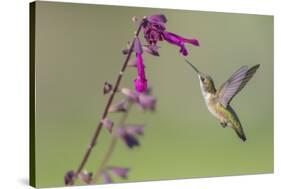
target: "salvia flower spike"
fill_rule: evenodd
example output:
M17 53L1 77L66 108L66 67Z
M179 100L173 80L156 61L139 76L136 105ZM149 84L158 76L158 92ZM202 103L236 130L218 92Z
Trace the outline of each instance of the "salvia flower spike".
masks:
M151 94L151 88L148 87L143 56L143 52L153 56L159 56L159 48L158 43L161 41L165 41L178 47L181 55L186 56L188 55L188 50L184 45L189 44L196 46L200 46L197 39L189 39L168 31L166 29L167 18L162 14L154 14L156 15L147 16L140 20L133 18L134 23L138 24L138 28L134 34L133 42L129 42L127 48L122 51L122 52L126 57L113 86L107 82L104 83L103 92L105 94L109 94L109 97L102 114L101 119L97 126L84 155L76 171L67 171L64 177L64 181L65 185L73 185L76 179L80 178L81 181L87 184L96 183L99 176L103 177L105 183L111 183L112 179L111 176L117 176L126 179L128 175L129 168L115 167L108 167L108 162L116 145L115 145L119 138L130 148L132 148L140 145L138 138L139 136L144 134L144 125L133 125L125 123L128 113L128 111L132 105L136 105L140 106L142 110L149 111L154 111L156 106L156 97ZM104 156L99 167L92 178L93 174L86 171L82 172L93 148L96 144L102 128L106 128L110 133L112 132L110 144L107 151ZM137 72L137 76L133 81L135 90L124 88L120 89L119 87L124 74L128 66L136 68ZM113 121L107 118L110 112L121 112L122 116L113 133ZM114 97L119 91L126 98L114 104ZM147 44L142 44L142 43L139 37L141 31Z

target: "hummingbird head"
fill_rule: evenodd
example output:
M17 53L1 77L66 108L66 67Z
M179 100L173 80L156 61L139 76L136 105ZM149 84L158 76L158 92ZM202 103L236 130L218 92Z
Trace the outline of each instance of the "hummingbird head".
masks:
M187 60L185 61L194 69L198 76L201 88L203 90L206 92L211 93L215 93L216 91L215 86L213 80L210 76L200 72L192 63Z

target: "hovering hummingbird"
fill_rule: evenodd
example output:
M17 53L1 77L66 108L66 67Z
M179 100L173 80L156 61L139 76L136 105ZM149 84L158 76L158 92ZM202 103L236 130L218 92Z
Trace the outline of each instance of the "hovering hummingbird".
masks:
M244 141L246 141L246 137L239 119L237 115L233 109L230 105L231 100L233 99L238 92L242 90L247 83L253 76L260 65L256 65L250 68L247 66L243 66L239 69L225 82L222 85L218 90L216 90L213 79L209 76L202 73L192 64L187 60L186 61L196 72L198 76L200 84L201 91L207 107L210 113L219 120L222 127L229 127L233 128L237 135Z

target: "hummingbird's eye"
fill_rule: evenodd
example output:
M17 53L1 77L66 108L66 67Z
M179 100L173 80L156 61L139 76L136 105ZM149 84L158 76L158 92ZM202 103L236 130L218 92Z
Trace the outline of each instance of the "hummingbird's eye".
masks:
M200 77L201 81L204 82L205 80L205 78L204 77Z

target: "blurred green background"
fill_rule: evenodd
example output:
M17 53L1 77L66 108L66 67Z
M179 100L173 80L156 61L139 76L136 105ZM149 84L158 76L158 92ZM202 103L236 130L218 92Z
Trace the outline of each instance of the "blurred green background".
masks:
M159 57L145 56L146 71L149 83L157 97L157 110L154 114L143 113L136 107L130 115L128 122L145 124L145 134L140 140L141 146L132 150L128 149L123 143L119 142L110 162L111 165L131 168L128 180L113 179L117 182L127 182L215 176L267 173L273 173L273 16L268 16L192 11L93 5L64 3L36 2L36 9L36 174L36 182L39 187L62 186L65 172L77 168L98 122L108 97L102 95L103 82L114 82L125 58L120 52L133 37L136 26L131 20L133 16L142 16L160 13L165 14L168 19L167 30L189 38L197 38L200 42L201 47L188 46L190 54L187 58L202 71L211 75L218 87L236 70L243 65L262 64L254 77L232 102L232 106L236 111L241 121L248 140L244 144L231 129L223 129L215 118L208 112L200 92L198 79L195 73L183 60L178 47L162 42ZM86 166L86 170L95 172L109 143L110 135L103 129L100 137ZM132 80L136 77L136 69L128 68L121 85L133 88ZM111 113L110 118L117 120L120 115ZM117 94L115 101L123 97Z

